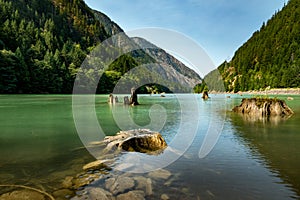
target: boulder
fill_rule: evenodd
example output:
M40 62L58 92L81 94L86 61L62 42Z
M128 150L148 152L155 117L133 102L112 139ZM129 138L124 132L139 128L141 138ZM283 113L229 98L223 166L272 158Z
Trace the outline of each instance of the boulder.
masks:
M241 105L234 107L233 110L235 112L244 114L260 116L266 117L273 116L279 116L283 117L292 115L293 111L288 107L284 100L280 100L275 98L249 98L251 99L244 98L242 101Z
M162 152L167 146L167 145L164 139L160 133L151 131L147 129L138 129L136 130L122 131L116 134L118 135L114 136L109 136L105 138L103 142L107 145L105 151L108 151L116 149L134 152L146 153L151 154L157 154Z

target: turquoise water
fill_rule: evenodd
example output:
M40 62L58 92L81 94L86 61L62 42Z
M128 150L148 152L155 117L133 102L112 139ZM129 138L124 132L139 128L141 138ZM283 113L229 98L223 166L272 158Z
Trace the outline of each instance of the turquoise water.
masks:
M186 126L194 126L198 127L194 140L184 155L166 168L178 177L171 187L186 188L193 198L198 196L202 199L296 199L300 197L300 147L300 135L299 131L300 113L300 96L294 96L294 101L287 101L288 105L296 112L292 117L283 121L263 121L243 118L229 110L240 103L243 97L232 94L230 99L223 95L212 95L209 101L203 101L200 95L182 95L186 104L194 103L189 99L197 98L200 113L189 111L190 119L198 119L198 123L181 122ZM80 172L83 164L95 160L84 147L77 132L73 118L71 95L0 95L0 184L20 184L42 189L51 192L59 188L62 180L69 175L73 176ZM160 131L168 143L172 143L179 129L181 118L181 109L183 109L175 95L167 95L163 99L159 95L149 96L144 95L139 97L140 106L130 107L129 115L137 125L142 127L152 122L148 112L154 104L162 106L166 113L166 121ZM113 107L107 104L107 96L98 95L95 100L95 108L98 121L106 135L112 135L120 130L111 110L124 106L120 104ZM208 127L211 121L223 127L222 131L214 148L206 157L200 159L198 153L208 130L215 127ZM154 183L154 192L171 193L172 188L160 187L159 183ZM279 98L286 99L287 95Z

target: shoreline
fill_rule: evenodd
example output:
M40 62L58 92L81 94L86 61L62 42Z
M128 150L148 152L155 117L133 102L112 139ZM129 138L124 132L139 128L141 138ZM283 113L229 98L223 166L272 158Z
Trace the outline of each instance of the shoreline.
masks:
M214 91L208 92L211 94L231 94L248 95L300 95L300 88L273 88L275 89L263 90L259 90L243 91L235 92L237 93L231 92L218 92Z
M277 88L272 89L263 91L250 91L242 92L242 94L248 94L265 95L300 95L300 88L281 88L283 89Z

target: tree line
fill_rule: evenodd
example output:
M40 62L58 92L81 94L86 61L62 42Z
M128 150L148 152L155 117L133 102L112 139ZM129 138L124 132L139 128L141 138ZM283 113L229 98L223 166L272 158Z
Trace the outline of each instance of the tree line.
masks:
M0 93L72 93L73 85L78 70L86 56L96 46L101 42L111 36L111 33L106 31L104 24L97 20L94 14L86 5L83 0L57 0L53 1L45 0L0 0ZM113 78L108 74L109 81L113 81Z
M300 87L300 5L300 0L290 0L281 11L276 12L271 19L264 23L260 29L253 34L251 38L236 51L234 56L230 62L226 61L218 67L218 70L222 76L226 91L243 91L264 89L269 87L274 88L279 88ZM213 77L209 74L206 78L210 79Z

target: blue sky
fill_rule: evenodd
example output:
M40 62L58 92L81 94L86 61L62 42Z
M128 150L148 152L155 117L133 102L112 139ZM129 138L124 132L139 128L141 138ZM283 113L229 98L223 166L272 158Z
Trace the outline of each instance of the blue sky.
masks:
M261 26L263 22L267 21L274 13L283 7L285 0L150 0L152 1L140 0L84 0L92 8L100 11L106 14L126 32L136 29L148 27L157 27L175 30L186 35L196 41L207 53L213 61L216 66L220 64L225 60L230 60L237 49L250 38L254 31L258 30Z

